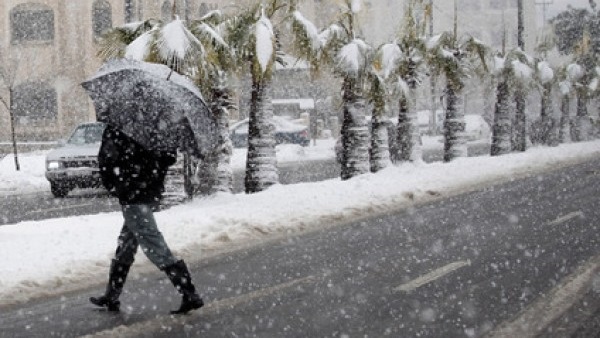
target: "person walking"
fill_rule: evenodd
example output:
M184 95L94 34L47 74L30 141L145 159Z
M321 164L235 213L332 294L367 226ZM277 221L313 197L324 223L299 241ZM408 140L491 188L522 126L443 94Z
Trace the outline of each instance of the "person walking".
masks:
M151 262L166 274L175 287L182 296L182 301L179 309L171 312L173 314L184 314L194 309L198 309L204 305L202 298L198 295L185 262L175 258L157 227L153 212L158 206L164 190L164 181L168 167L176 162L176 153L148 151L118 129L107 125L103 133L98 159L102 183L111 194L119 199L124 219L124 223L118 239L118 245L110 266L108 283L104 295L90 298L90 302L111 311L119 311L120 307L119 299L130 268L134 261L135 255L139 246Z

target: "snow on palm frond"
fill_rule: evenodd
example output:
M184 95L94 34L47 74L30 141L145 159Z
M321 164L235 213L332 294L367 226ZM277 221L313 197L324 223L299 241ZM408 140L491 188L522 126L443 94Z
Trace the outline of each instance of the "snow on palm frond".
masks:
M337 24L332 24L327 28L320 33L319 37L321 44L324 48L328 48L328 47L337 43L345 40L347 35L345 30L341 26Z
M360 76L362 70L366 68L369 58L368 54L371 50L370 46L362 40L356 39L341 48L337 56L336 69L345 76L347 76L355 78Z
M389 43L381 46L376 54L374 62L373 67L376 73L381 76L385 79L388 79L391 75L397 68L400 61L404 58L402 51L399 46L395 43Z
M317 27L310 21L305 18L299 11L294 11L293 16L292 14L294 28L297 32L303 34L303 39L307 41L306 45L311 47L310 48L313 53L318 53L322 46L321 41Z
M494 75L499 75L505 68L506 62L506 58L496 55L495 57L494 55L493 62L494 60L492 71Z
M192 31L194 34L198 36L203 40L205 39L211 42L215 46L225 48L229 47L227 43L223 38L221 34L208 24L204 22L199 22L193 26Z
M263 13L256 24L255 30L256 40L255 53L257 61L261 68L262 73L266 72L273 59L275 52L275 37L273 27L271 22Z
M162 27L158 33L156 45L158 56L165 64L179 72L189 63L196 61L193 59L199 55L204 55L204 48L200 42L185 26L183 21L177 18Z
M127 46L146 32L151 30L159 25L159 21L152 19L140 22L129 23L123 26L113 28L104 34L99 42L100 46L98 54L99 57L105 60L110 58L119 57L124 57L125 55Z
M204 22L211 24L217 24L223 21L223 14L221 10L211 10L199 19L199 21Z
M158 31L154 29L144 33L137 38L126 47L125 52L125 58L133 59L135 60L144 61L150 54L153 42L153 35Z
M569 80L574 82L578 81L584 76L584 72L583 67L577 64L569 64L567 67L567 72Z
M513 60L511 64L513 68L516 78L521 80L523 81L527 81L531 80L533 74L533 70L526 64L522 62L519 60Z
M538 76L541 83L544 84L550 83L554 78L554 71L551 67L548 62L544 61L540 61L537 66Z

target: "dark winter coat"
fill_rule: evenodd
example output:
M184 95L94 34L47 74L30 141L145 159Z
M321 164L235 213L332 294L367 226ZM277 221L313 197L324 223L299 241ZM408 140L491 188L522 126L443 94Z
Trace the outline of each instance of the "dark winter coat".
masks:
M98 158L101 177L103 184L110 193L118 198L121 205L140 204L154 204L161 200L164 189L164 180L169 166L176 162L176 153L159 153L146 150L126 135L113 127L107 126L104 131Z

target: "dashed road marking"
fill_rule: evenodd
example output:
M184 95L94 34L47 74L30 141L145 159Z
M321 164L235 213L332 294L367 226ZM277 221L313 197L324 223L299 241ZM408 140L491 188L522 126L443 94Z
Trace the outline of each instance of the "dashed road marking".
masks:
M432 271L409 282L396 287L392 289L395 292L411 292L422 286L427 284L451 273L463 267L471 265L471 260L466 260L464 261L459 261L451 263L445 266Z
M581 218L585 217L582 211L576 211L578 212L573 212L566 215L560 217L548 223L547 224L547 225L552 226L558 225L566 222L577 217Z

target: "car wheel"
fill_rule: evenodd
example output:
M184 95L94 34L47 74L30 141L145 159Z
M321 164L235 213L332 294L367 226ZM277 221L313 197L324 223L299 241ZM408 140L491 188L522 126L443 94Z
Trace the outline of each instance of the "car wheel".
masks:
M68 195L70 188L67 186L57 183L51 183L51 191L55 198L62 198Z

